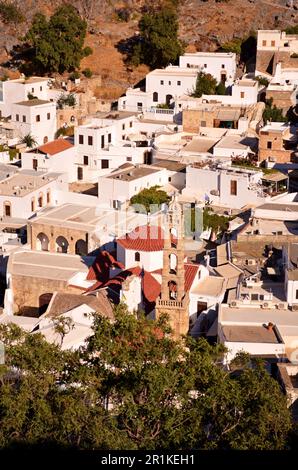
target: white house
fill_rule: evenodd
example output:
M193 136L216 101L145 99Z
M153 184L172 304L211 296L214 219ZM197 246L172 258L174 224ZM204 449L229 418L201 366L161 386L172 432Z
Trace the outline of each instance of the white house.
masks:
M48 89L49 91L48 82L49 78L37 77L32 77L28 78L22 78L4 81L0 81L0 112L2 117L6 117L11 115L12 111L12 104L28 100L28 95L33 96L41 100L48 100Z
M55 103L49 101L36 99L30 99L32 100L22 101L11 105L11 114L12 116L11 121L18 132L20 139L29 133L33 136L39 146L53 140L54 140L56 131L56 107Z
M75 163L76 155L75 148L67 139L56 139L55 141L49 142L34 149L21 154L22 169L33 170L37 172L57 172L67 174L67 181L71 182L76 180L76 167Z
M47 206L57 205L60 201L60 197L61 191L67 191L67 185L64 181L63 175L55 173L34 174L29 170L20 170L20 171L0 181L0 216L19 218L26 219L30 217L43 208Z
M87 181L97 181L98 177L109 173L127 162L136 163L144 163L144 154L148 151L147 144L147 137L141 135L139 129L135 128L136 117L135 114L124 112L112 112L110 113L102 113L102 118L96 117L89 123L79 126L75 130L75 143L77 151L77 179Z
M109 207L120 208L123 204L125 205L135 194L139 193L142 189L149 188L156 185L162 186L168 183L168 171L164 168L160 168L148 165L139 165L137 166L130 166L126 169L113 172L112 174L100 177L98 184L98 195L99 201L107 203Z
M227 86L232 84L236 75L236 54L231 52L197 52L195 53L186 53L179 58L179 66L182 68L189 68L194 69L199 72L200 71L210 74L219 82L224 82Z
M252 205L257 206L269 201L277 199L281 195L270 196L270 188L265 185L263 179L265 178L261 171L252 170L234 166L222 165L221 164L212 166L207 164L204 166L195 164L187 167L186 178L186 187L182 192L185 197L191 197L201 201L208 201L216 205L221 205L230 208L239 209L247 205Z

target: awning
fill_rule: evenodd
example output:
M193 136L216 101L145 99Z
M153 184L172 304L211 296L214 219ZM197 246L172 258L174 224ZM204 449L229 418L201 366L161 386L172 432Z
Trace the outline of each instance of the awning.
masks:
M278 182L283 180L287 180L288 179L287 175L284 174L280 172L274 172L276 173L272 173L262 176L262 180L268 181L271 182Z

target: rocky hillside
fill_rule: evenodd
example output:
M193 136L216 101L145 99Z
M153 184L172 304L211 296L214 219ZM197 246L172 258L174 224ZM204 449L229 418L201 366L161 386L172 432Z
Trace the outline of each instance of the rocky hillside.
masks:
M180 29L180 36L188 46L189 50L215 50L221 44L235 37L243 37L253 30L261 29L284 28L290 25L298 23L298 1L284 0L230 0L226 1L206 0L181 0L179 9ZM82 68L89 67L97 74L102 74L104 87L98 91L101 96L114 98L119 95L128 85L133 84L143 78L147 71L144 65L133 70L124 64L125 55L119 51L119 43L129 39L137 33L141 9L150 2L143 0L128 0L124 1L102 0L77 0L70 3L77 5L82 14L86 16L88 21L88 29L87 44L93 48L94 54L82 61ZM16 28L7 26L0 22L0 63L4 64L9 61L11 48L17 44L20 36L25 33L35 12L42 11L46 14L50 14L56 6L60 4L62 0L53 0L49 2L38 0L16 0L25 15L27 21ZM119 13L123 10L129 12L128 21L121 19ZM17 70L2 68L2 72L11 75L17 74Z

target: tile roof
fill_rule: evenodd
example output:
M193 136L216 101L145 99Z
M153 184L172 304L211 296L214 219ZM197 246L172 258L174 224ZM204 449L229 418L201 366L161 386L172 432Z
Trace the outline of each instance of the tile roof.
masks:
M124 265L116 260L113 255L106 251L101 251L97 256L94 262L90 268L87 275L86 280L96 280L102 283L106 282L109 278L109 271L110 267L116 267L120 269L124 269Z
M61 152L71 148L74 147L68 140L62 139L57 139L55 140L38 147L36 150L39 152L51 155L54 155Z
M158 226L145 225L137 227L131 232L117 239L117 243L118 243L124 248L133 250L150 252L153 251L159 251L163 250L164 244L164 233L162 229Z
M113 309L109 299L104 291L102 291L97 293L97 295L85 295L79 294L58 292L54 293L53 298L44 316L48 316L55 317L67 312L81 305L85 304L89 306L97 312L109 318L114 318Z

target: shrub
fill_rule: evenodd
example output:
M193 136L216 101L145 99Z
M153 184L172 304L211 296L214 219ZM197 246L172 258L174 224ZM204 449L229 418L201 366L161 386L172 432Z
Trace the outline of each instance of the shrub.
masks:
M87 68L82 71L83 75L87 78L91 78L93 74L93 72L89 69L91 68Z
M2 20L5 24L9 24L12 23L16 25L17 24L24 22L25 18L20 9L11 2L7 1L1 1L0 4L0 15Z

